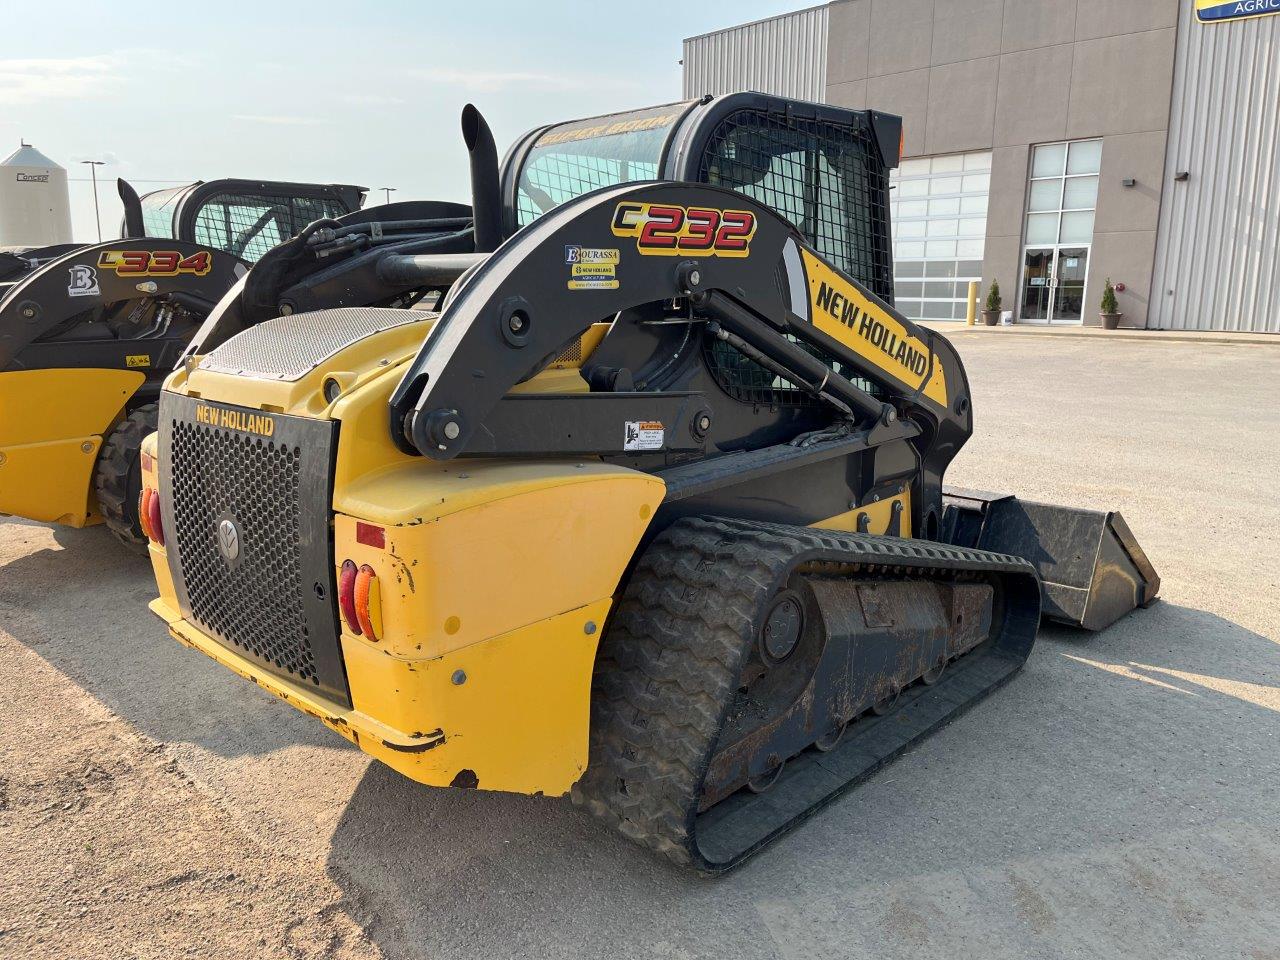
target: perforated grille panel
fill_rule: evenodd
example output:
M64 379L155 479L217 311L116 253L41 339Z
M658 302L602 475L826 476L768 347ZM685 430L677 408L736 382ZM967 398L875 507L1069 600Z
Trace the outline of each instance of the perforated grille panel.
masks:
M299 313L260 323L233 337L209 353L200 363L204 369L263 379L295 381L350 344L373 334L402 325L437 318L437 313L424 311L362 307Z
M180 422L173 427L174 503L177 532L193 617L207 630L304 681L318 683L300 596L299 500L298 496L300 450L261 438ZM228 516L236 525L240 553L233 567L219 552L218 526ZM246 490L262 491L262 496L243 496Z
M342 700L347 697L334 616L328 497L330 450L334 433L330 422L276 416L269 437L222 425L249 411L206 405L202 417L191 416L199 402L166 394L162 406L161 437L162 489L169 493L164 509L171 510L171 553L184 614L205 633L277 672Z

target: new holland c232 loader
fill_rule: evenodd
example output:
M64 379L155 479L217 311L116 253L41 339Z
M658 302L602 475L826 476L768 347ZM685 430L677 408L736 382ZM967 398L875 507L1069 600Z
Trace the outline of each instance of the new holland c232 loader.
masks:
M1042 614L1097 628L1155 597L1159 580L1118 516L943 490L945 470L974 428L965 369L949 341L893 310L886 171L898 163L898 118L752 94L736 94L540 128L516 142L498 175L473 158L474 252L412 255L382 271L443 292L438 311L346 307L261 321L189 360L165 383L157 433L143 447L144 501L159 596L152 605L176 637L323 722L393 768L426 785L566 795L644 846L708 874L731 868L1008 680L1027 658ZM484 243L480 224L496 222L504 243Z

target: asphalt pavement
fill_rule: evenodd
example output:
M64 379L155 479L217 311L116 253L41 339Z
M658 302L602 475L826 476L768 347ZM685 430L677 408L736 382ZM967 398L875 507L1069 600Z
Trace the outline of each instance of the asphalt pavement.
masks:
M1097 635L1044 628L1025 670L1002 690L735 873L718 881L691 878L612 834L563 800L423 788L369 760L334 733L171 639L145 606L154 592L147 563L122 556L102 529L71 531L0 519L0 640L0 658L33 652L147 742L161 744L178 769L245 837L351 902L368 942L388 957L955 958L1151 957L1280 958L1280 357L1277 345L971 335L956 338L971 381L977 431L947 476L949 482L1046 501L1120 510L1163 578L1162 601ZM82 710L56 720L71 739Z

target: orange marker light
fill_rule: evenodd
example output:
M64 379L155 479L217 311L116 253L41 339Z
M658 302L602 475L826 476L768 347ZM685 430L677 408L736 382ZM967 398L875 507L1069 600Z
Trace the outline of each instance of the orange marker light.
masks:
M144 487L139 496L138 513L140 525L143 533L149 541L154 541L155 537L150 526L148 513L149 511L149 501L155 492L150 488Z
M354 605L358 621L363 635L374 641L379 640L381 631L380 598L379 584L376 573L371 566L365 564L360 566L355 582L354 591Z

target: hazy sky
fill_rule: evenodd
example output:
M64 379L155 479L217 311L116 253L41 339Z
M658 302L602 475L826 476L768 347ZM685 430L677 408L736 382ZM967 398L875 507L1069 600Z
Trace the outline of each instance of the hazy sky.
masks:
M393 199L468 199L468 181L458 119L463 104L474 101L494 129L500 152L522 131L542 123L669 101L680 96L682 38L811 5L803 0L654 0L620 3L479 0L463 3L214 2L140 5L41 1L18 4L6 17L0 37L0 159L24 139L69 170L75 239L95 240L92 198L83 159L109 160L99 171L104 238L116 236L121 215L113 178L123 175L143 191L178 182L233 176L397 187Z

